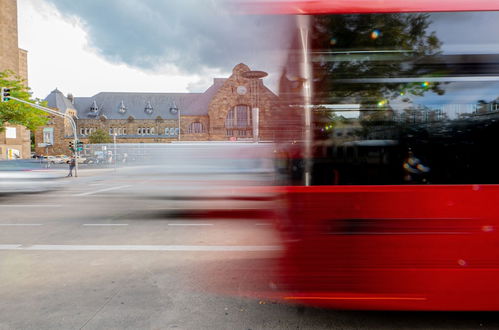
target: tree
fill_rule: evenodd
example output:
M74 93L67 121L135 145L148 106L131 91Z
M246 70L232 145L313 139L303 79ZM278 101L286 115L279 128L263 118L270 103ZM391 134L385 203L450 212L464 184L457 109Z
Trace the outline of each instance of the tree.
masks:
M443 94L440 84L423 81L415 83L386 82L369 83L361 81L367 78L386 78L432 76L444 74L445 67L435 69L426 65L421 60L440 54L441 43L435 32L428 32L431 23L429 14L366 14L364 15L323 15L314 17L312 27L312 47L317 54L314 60L314 80L315 104L339 103L344 102L361 104L363 110L376 111L387 107L391 100L406 95L422 95L429 91ZM358 79L359 82L345 82L345 79Z
M372 131L396 131L398 125L394 120L396 112L391 103L395 100L411 104L411 95L422 96L429 91L440 95L444 94L441 83L424 81L423 77L420 82L399 82L385 78L410 78L446 75L447 69L445 65L427 65L431 58L436 58L440 53L441 42L434 31L428 31L432 23L428 14L397 14L327 15L314 16L312 21L311 45L314 51L313 59L314 83L314 104L360 104L359 118L363 129L361 134L365 137Z
M0 131L3 131L5 123L18 124L26 127L33 132L37 128L46 124L49 118L45 112L21 103L12 100L5 102L0 102ZM31 98L30 90L19 77L15 76L13 72L8 70L6 71L0 72L0 87L9 87L11 96L34 103L40 101Z
M111 137L102 129L97 129L89 135L89 143L92 144L107 143L111 143L112 141Z

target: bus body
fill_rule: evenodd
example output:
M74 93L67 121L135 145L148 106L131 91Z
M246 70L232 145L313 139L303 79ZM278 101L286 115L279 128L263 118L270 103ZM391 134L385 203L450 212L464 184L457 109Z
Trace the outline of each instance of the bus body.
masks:
M280 80L281 104L275 120L286 118L287 127L277 142L280 155L287 155L288 165L282 166L288 177L288 185L276 188L285 197L287 212L277 220L285 246L280 265L278 286L285 301L337 308L408 310L499 310L499 183L499 159L496 145L499 140L499 39L494 32L499 18L499 3L495 1L298 1L251 4L250 9L275 14L299 14L287 64ZM296 137L289 138L289 132L296 132Z

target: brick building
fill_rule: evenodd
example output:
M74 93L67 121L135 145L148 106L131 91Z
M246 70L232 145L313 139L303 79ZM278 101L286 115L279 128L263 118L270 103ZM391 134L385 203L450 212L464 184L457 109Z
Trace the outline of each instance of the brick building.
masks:
M116 135L117 143L165 143L179 140L188 141L253 140L254 124L258 126L258 137L263 140L271 139L272 131L266 124L269 120L272 109L276 102L277 96L263 84L262 79L250 79L243 77L244 73L250 71L249 67L242 63L235 66L231 76L227 78L214 78L213 84L203 93L138 93L102 92L90 97L75 97L71 95L66 96L57 89L51 92L46 99L48 106L59 111L73 115L76 119L79 139L86 143L90 134L97 129L102 129L112 136ZM65 120L54 117L48 125L39 129L35 135L36 143L50 143L54 146L47 148L37 148L36 152L40 154L67 154L69 142L72 136L71 128Z
M18 47L17 3L17 0L0 0L0 71L10 70L16 74L27 83L27 51L23 50ZM0 133L0 160L4 159L29 158L31 153L30 131L23 126L6 123L3 125L6 129Z

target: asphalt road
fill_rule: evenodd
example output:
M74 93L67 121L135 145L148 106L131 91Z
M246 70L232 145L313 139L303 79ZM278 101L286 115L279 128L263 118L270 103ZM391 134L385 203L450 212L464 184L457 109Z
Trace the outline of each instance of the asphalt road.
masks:
M111 169L82 170L79 178L71 179L58 190L44 193L0 196L0 329L293 329L464 329L499 328L499 313L432 313L337 311L287 305L269 299L264 294L271 286L273 268L280 251L279 237L270 223L260 217L258 211L276 207L270 195L254 196L237 188L242 184L253 186L265 182L265 174L243 178L236 175L162 175L148 167L139 169L120 169L116 173Z

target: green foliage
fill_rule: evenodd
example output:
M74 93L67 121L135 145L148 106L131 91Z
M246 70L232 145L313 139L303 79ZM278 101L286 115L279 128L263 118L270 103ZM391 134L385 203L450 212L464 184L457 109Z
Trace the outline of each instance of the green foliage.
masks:
M384 100L388 103L390 99L410 94L420 96L429 91L440 94L444 93L439 83L430 83L422 81L417 83L344 83L341 79L388 78L401 77L436 76L445 74L445 72L431 71L419 64L419 60L439 54L441 43L435 32L428 31L431 24L430 16L426 14L369 14L365 15L325 15L313 17L312 47L317 52L314 59L314 72L318 74L315 78L314 90L316 94L315 104L340 103L346 99L350 103L354 102L366 105L369 109L378 110L377 104Z
M48 116L45 112L12 100L6 102L0 102L0 131L4 129L3 125L7 122L13 124L17 124L25 126L33 132L38 127L45 125L48 120ZM0 72L0 87L9 87L11 96L34 103L38 101L31 98L30 89L24 85L22 80L11 71Z
M112 138L105 131L101 129L97 129L89 135L89 143L92 144L106 143L110 143L112 142Z

